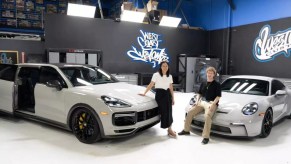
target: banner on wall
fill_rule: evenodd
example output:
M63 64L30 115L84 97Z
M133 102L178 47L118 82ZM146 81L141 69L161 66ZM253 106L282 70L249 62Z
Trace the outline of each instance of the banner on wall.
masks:
M135 61L139 61L147 63L152 64L153 69L154 68L163 61L165 61L169 62L169 57L166 53L166 48L161 48L159 47L159 43L163 41L161 40L160 39L161 35L155 33L149 32L145 32L141 30L140 29L141 36L137 37L137 41L141 49L137 49L136 47L132 46L132 50L127 51L127 55Z
M0 50L0 64L17 64L18 62L18 51L6 51Z
M291 28L289 28L283 31L279 31L273 34L271 34L271 26L269 25L265 25L260 31L259 35L256 39L253 46L253 55L256 60L260 62L266 62L274 60L277 56L282 55L286 57L290 57L291 51Z

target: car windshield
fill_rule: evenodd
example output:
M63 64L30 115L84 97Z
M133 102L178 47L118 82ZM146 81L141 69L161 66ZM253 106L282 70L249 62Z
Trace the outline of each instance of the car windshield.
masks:
M269 82L267 81L252 79L233 78L231 78L226 80L221 84L221 90L224 92L228 92L240 94L261 95L264 96L268 96L269 90Z
M73 85L74 86L84 86L102 84L107 83L111 83L118 82L118 80L108 73L97 67L77 66L67 66L59 68L62 70L62 71L71 82Z

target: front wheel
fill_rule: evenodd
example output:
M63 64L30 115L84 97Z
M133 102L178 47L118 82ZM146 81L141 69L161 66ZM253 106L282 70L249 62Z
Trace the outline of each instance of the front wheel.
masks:
M273 125L273 114L271 109L269 107L265 113L264 118L262 122L261 134L260 137L262 138L266 138L271 132Z
M72 116L71 123L72 130L75 135L79 141L85 143L90 144L96 142L101 139L100 129L96 118L93 113L89 110L85 108L80 108L76 110Z

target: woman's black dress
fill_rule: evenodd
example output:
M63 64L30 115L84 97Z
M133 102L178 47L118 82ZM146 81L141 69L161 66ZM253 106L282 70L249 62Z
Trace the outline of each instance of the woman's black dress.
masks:
M161 128L166 128L170 127L173 122L172 111L172 98L171 96L170 89L165 90L163 89L156 89L155 99L158 105L159 110L161 117Z

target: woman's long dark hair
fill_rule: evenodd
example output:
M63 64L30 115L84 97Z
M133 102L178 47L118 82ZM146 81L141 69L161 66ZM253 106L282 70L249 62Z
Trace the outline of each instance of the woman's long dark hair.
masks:
M162 69L161 68L163 63L166 63L168 65L168 69L166 73L167 77L169 77L170 71L169 65L167 61L164 61L160 63L159 73L162 77L163 76Z

